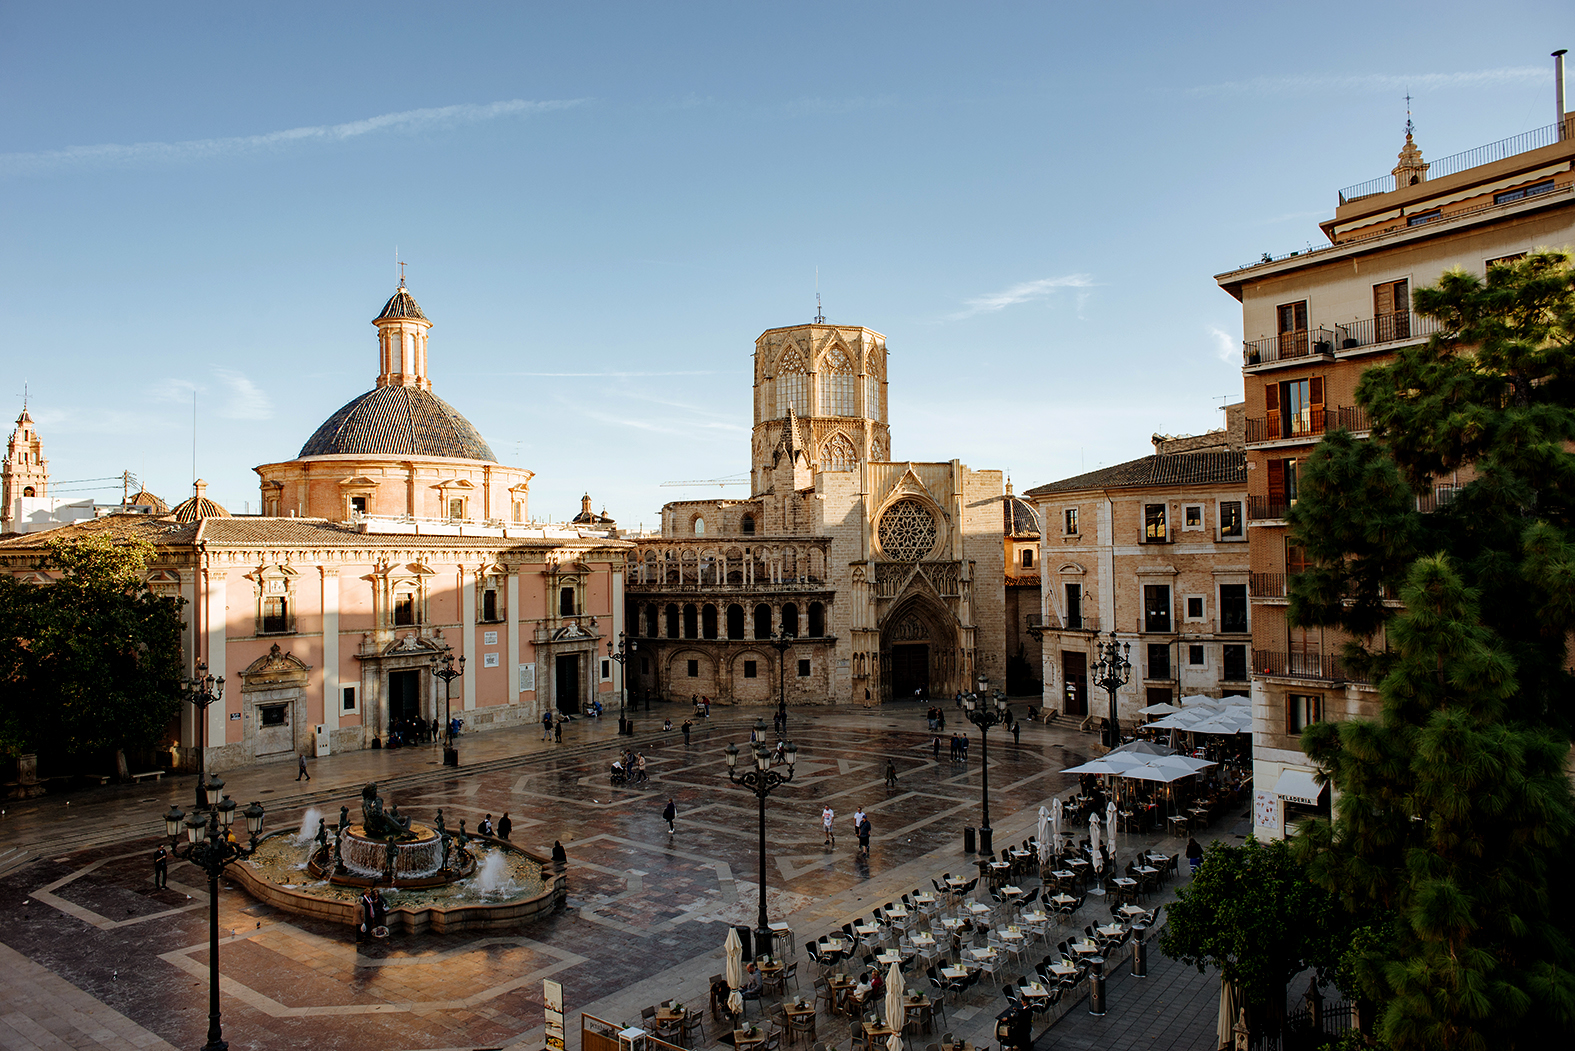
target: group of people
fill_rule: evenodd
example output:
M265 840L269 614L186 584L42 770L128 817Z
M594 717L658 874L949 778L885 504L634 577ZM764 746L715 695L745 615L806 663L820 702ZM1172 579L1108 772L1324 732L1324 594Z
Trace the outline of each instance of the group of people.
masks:
M858 806L853 816L854 831L858 841L858 856L869 858L869 842L872 829L867 815L862 806ZM835 848L835 811L828 801L823 808L822 819L826 845Z
M612 766L614 771L623 773L627 780L632 783L640 783L647 780L647 769L646 758L642 752L638 753L631 749L621 753L618 759L614 760Z
M694 706L694 711L696 715L708 719L710 712L711 702L709 697L703 697L697 694L692 696L692 702Z
M378 930L385 927L387 912L387 906L378 888L374 886L365 889L359 900L359 908L362 920L358 926L358 940L375 935Z
M435 718L429 721L421 718L395 718L390 721L386 747L395 748L423 743L430 743L438 740L442 724ZM457 734L457 727L450 732Z
M961 760L966 762L968 749L968 737L964 734L957 732L953 732L950 737L949 746L949 758L954 761ZM938 760L939 756L940 737L937 735L932 742L935 756Z
M544 711L542 716L543 736L542 740L546 742L550 738L557 743L562 743L562 724L566 718L555 708L549 708Z
M929 729L933 732L945 729L945 714L943 709L939 707L932 707L927 709L926 716Z
M512 822L508 812L505 812L494 829L492 815L487 813L477 827L477 834L492 837L508 841L512 830Z

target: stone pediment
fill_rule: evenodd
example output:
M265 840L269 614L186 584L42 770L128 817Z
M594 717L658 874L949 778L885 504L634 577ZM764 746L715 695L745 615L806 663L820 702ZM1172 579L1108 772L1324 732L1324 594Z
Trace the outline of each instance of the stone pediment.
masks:
M429 487L439 490L451 489L472 490L477 488L469 479L462 478L444 480Z
M1075 562L1067 562L1060 566L1058 572L1063 575L1082 575L1086 573L1084 567Z
M885 498L885 502L891 502L906 496L917 497L939 508L944 505L920 479L914 470L910 461L905 470Z
M438 652L444 648L443 640L424 637L412 631L396 637L382 649L381 655L385 656L408 653Z
M376 489L380 483L376 480L363 475L358 475L341 480L338 484L341 489Z
M271 646L269 653L251 663L240 673L246 689L265 688L294 685L305 685L309 676L310 667L290 653L282 651L277 643Z
M594 640L600 637L597 634L575 624L570 624L555 630L551 636L551 641L569 641L589 639Z

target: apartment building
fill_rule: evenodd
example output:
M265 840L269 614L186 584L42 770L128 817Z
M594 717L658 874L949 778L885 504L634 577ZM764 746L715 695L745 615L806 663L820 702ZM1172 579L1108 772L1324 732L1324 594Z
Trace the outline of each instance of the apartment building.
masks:
M1154 436L1155 454L1027 490L1043 525L1041 543L1042 609L1036 629L1041 636L1045 706L1073 718L1097 721L1109 711L1105 693L1090 697L1089 671L1098 657L1097 643L1112 638L1131 646L1132 679L1117 695L1118 713L1124 725L1141 719L1139 708L1200 693L1215 697L1248 692L1250 663L1249 566L1245 524L1246 482L1242 405L1227 406L1227 428L1192 437Z
M1570 248L1575 241L1575 120L1563 113L1561 90L1558 123L1434 161L1426 161L1410 124L1391 174L1341 190L1333 217L1319 224L1328 243L1217 274L1217 283L1242 304L1246 419L1247 515L1252 627L1256 835L1279 836L1303 811L1328 811L1327 788L1320 793L1299 743L1301 731L1317 721L1372 716L1379 711L1376 690L1344 669L1339 653L1347 639L1333 629L1292 627L1287 620L1287 580L1305 568L1304 556L1288 537L1284 514L1297 500L1298 469L1326 434L1340 428L1365 437L1369 425L1354 396L1363 371L1390 361L1401 348L1427 341L1437 323L1411 310L1411 295L1456 266L1481 276L1494 265L1542 247ZM1442 477L1417 500L1423 512L1447 503L1463 477Z

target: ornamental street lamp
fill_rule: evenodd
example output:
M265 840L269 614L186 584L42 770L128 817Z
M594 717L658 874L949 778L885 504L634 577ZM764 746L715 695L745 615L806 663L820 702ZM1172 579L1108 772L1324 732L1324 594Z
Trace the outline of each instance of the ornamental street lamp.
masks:
M624 671L623 688L620 693L619 735L632 734L625 712L625 701L628 691L628 669L627 662L629 653L636 651L638 644L637 640L627 638L625 632L619 632L616 650L613 641L609 638L607 645L609 656L620 664Z
M430 659L432 674L445 683L444 696L444 765L458 766L458 751L454 746L451 729L450 704L451 682L463 674L466 657L462 655L458 658L458 668L455 667L455 660L450 646L446 645Z
M777 787L793 780L797 749L795 744L790 741L783 745L788 771L785 777L771 769L771 753L765 743L767 729L763 719L758 719L755 727L757 742L753 745L754 769L747 769L741 774L736 770L740 748L735 744L729 744L726 749L729 781L734 784L741 785L753 791L759 802L759 897L757 929L754 935L759 955L769 954L772 936L768 920L766 886L766 868L767 860L765 802L767 796Z
M195 805L199 810L207 805L204 789L205 747L206 743L207 719L206 712L209 706L223 698L224 678L210 675L207 663L199 660L194 667L196 675L181 682L187 700L194 705L198 714L197 783L195 789Z
M207 874L209 887L209 1029L204 1051L227 1051L228 1044L222 1039L219 1003L219 970L218 881L225 868L233 862L250 856L255 852L265 816L265 809L255 801L242 811L250 843L244 847L235 841L230 831L236 808L235 802L221 792L225 783L215 774L201 787L205 798L189 818L174 804L163 818L172 853L190 862ZM189 842L183 847L177 845L183 828Z
M1005 695L990 697L988 676L981 672L977 677L977 692L965 698L963 702L966 718L981 729L982 822L980 829L979 854L989 854L993 848L993 831L990 824L988 786L988 730L1009 719Z
M796 641L796 634L780 631L772 635L768 641L779 652L779 703L785 707L785 668L786 654Z
M1113 630L1107 642L1097 642L1098 656L1091 669L1091 679L1094 684L1107 690L1109 706L1105 739L1106 746L1113 749L1121 743L1117 703L1117 691L1129 682L1131 674L1130 653L1130 643L1119 643L1116 634Z

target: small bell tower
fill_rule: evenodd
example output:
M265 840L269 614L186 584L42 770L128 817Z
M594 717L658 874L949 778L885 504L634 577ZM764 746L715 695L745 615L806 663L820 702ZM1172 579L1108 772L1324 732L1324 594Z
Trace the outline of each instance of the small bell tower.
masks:
M1391 173L1395 178L1395 189L1399 190L1412 185L1416 185L1426 181L1429 164L1423 160L1421 149L1414 143L1414 126L1409 109L1410 99L1409 94L1406 99L1408 107L1405 142L1398 156L1398 163Z
M408 386L430 391L432 386L427 370L427 334L431 324L408 291L401 276L400 285L373 323L379 331L380 363L377 387Z
M0 508L0 532L9 533L14 531L21 497L47 497L48 481L48 462L42 455L42 445L32 418L26 407L24 398L24 406L8 442L5 459L0 467L0 493L3 497L3 504Z

